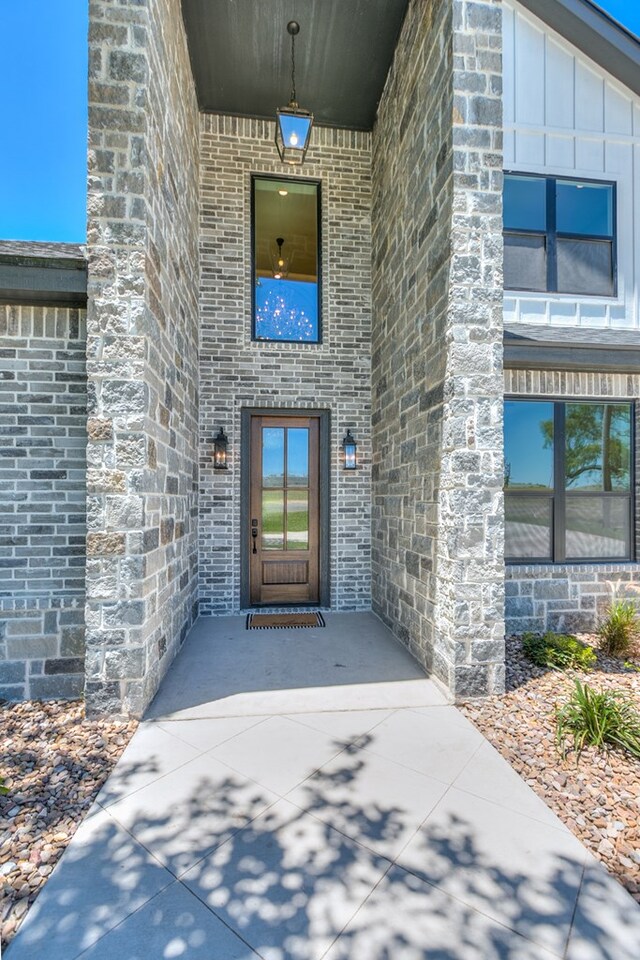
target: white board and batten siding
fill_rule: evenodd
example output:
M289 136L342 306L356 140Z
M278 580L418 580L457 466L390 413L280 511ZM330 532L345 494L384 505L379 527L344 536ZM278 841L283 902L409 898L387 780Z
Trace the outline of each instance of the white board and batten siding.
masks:
M505 321L571 326L640 329L640 99L558 34L512 0L503 0L504 163L505 170L611 181L617 184L617 251L618 285L616 298L580 297L568 295L505 292Z

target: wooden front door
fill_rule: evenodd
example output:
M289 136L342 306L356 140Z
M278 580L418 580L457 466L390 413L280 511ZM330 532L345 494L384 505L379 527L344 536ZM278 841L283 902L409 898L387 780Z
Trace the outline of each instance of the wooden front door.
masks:
M250 451L250 507L249 516L250 600L252 605L266 604L319 603L319 417L252 415L251 420Z

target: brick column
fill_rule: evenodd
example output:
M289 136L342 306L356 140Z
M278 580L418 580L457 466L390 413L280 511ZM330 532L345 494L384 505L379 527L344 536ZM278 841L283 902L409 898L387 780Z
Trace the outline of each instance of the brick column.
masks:
M504 665L502 451L501 21L499 0L473 3L462 0L415 0L410 4L380 106L373 139L373 419L374 427L373 606L415 656L459 698L501 690Z

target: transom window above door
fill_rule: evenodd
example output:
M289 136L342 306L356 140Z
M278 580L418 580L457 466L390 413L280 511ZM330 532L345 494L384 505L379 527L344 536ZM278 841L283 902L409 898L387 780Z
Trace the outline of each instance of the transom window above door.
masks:
M320 287L319 267L320 261L320 184L314 181L254 176L252 180L252 339L266 341L319 343L321 339Z
M579 295L612 297L616 295L615 204L615 184L606 182L587 181L511 173L504 177L503 217L504 227L504 289Z

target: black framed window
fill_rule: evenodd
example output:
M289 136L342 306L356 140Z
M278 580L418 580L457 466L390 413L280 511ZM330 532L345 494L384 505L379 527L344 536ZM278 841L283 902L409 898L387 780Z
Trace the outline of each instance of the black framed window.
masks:
M504 233L504 285L506 289L610 297L616 295L615 184L609 182L576 180L506 172L504 179L503 213Z
M320 262L320 183L310 180L253 176L251 183L252 251L252 340L317 343L321 341Z
M506 398L504 419L505 471L505 554L508 561L543 562L629 560L633 554L633 404L614 401L532 400Z

